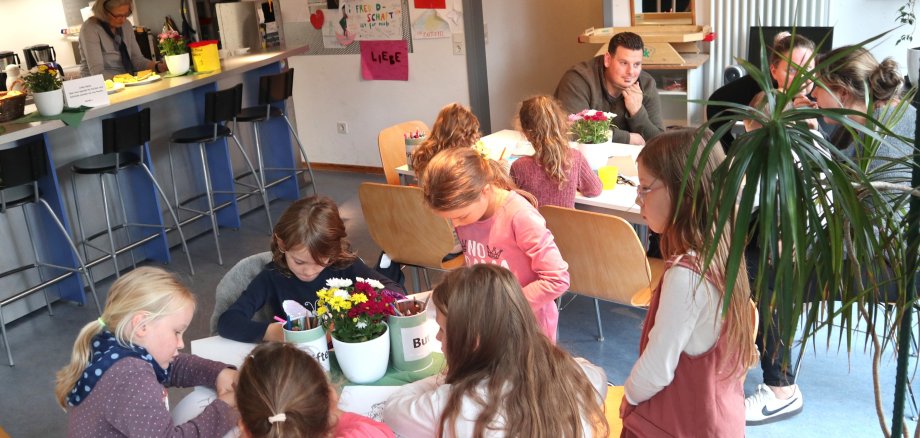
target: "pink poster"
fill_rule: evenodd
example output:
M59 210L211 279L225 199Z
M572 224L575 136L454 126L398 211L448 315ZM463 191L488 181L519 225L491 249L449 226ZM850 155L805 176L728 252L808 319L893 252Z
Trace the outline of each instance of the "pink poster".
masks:
M408 65L408 45L406 40L386 40L382 41L360 41L362 78L366 80L396 80L407 81L409 72Z
M415 9L446 9L446 0L414 0Z

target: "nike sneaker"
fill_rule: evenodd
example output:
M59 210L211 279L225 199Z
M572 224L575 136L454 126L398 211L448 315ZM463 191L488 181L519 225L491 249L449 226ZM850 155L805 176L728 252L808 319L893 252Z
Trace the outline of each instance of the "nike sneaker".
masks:
M764 384L760 384L752 395L748 396L745 400L746 418L746 426L765 424L785 419L800 413L803 409L803 397L797 385L794 385L794 391L791 397L787 399L778 399L770 388Z

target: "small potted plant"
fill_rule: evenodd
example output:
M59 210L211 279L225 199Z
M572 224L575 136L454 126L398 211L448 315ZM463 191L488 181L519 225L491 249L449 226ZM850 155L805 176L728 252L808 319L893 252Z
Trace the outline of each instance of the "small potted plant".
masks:
M185 74L189 70L190 64L189 50L185 40L176 30L168 30L158 34L158 47L167 65L170 74L174 76Z
M23 77L23 81L26 87L32 95L37 109L42 116L54 116L59 114L63 111L64 103L62 89L62 79L56 69L45 64L41 63L30 70L28 74Z
M606 146L611 142L613 130L617 127L611 124L616 114L586 108L578 113L569 115L568 119L571 124L570 130L575 140L578 144L578 148L585 157L591 168L596 170L608 162L610 148Z
M326 330L331 336L337 362L346 378L353 383L369 383L380 379L386 372L389 360L390 346L390 339L387 335L388 326L385 321L388 316L393 314L394 293L385 290L383 284L375 280L359 278L355 280L333 278L327 281L327 287L317 292L317 314Z

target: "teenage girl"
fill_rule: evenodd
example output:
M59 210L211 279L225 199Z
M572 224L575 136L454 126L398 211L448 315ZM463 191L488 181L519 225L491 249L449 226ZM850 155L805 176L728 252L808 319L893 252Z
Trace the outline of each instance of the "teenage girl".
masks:
M480 124L477 118L468 108L456 103L452 103L443 107L435 120L428 138L419 145L411 155L412 168L417 175L421 175L426 168L430 160L440 151L457 147L472 147L480 138Z
M384 420L398 434L407 438L436 436L457 437L505 436L520 437L607 437L608 425L602 408L607 388L606 375L602 369L582 359L575 359L544 337L514 276L510 271L494 265L482 264L450 271L432 293L431 300L436 310L436 319L440 327L436 337L441 343L447 367L446 372L401 387L387 402L384 409Z
M482 263L496 264L511 270L517 278L543 332L555 343L559 312L554 301L569 288L568 264L562 259L551 232L546 228L545 220L525 197L513 190L515 186L503 171L498 163L483 157L472 148L460 148L441 151L429 164L420 181L426 203L437 215L452 221L461 244L467 265Z
M788 32L780 32L774 39L773 45L768 54L770 73L778 93L785 93L796 76L802 75L804 71L812 71L815 67L815 43L809 39L799 34L793 35ZM807 96L813 89L813 81L804 81L801 88L796 93L792 102L787 103L787 107L807 107L812 108L816 106ZM760 91L751 101L750 106L763 111L766 104L764 92ZM750 131L761 127L759 123L749 120L744 120L745 130ZM812 129L819 129L818 121L810 118L807 122Z
M696 157L689 156L696 130L667 131L650 140L638 156L639 185L637 200L649 228L661 235L661 251L667 263L661 282L654 291L640 339L640 356L625 384L625 396L621 406L625 436L679 436L736 437L745 435L745 415L743 378L754 357L754 345L750 293L745 267L742 263L723 319L724 274L729 245L733 230L729 224L725 227L718 242L718 248L705 274L701 276L704 245L712 239L715 229L706 218L713 184L712 173L725 157L720 147L711 150L702 173L689 173L686 187L700 186L695 198L687 189L682 200L678 198L685 169L699 162L700 147ZM704 144L712 133L706 132Z
M236 389L242 436L251 438L288 437L319 438L323 437L350 438L389 438L394 436L389 426L357 414L342 411L337 408L337 394L320 365L305 352L288 343L269 342L258 346L247 357L242 367Z
M138 436L161 437L184 436L221 436L232 429L237 422L233 385L238 372L221 363L178 352L184 345L182 337L190 322L196 306L194 295L171 274L159 268L140 267L121 277L111 287L102 317L84 326L76 339L70 363L57 373L55 392L58 403L69 412L68 437L108 436ZM183 424L173 426L165 387L189 387L197 385L212 387L218 394L218 399L209 404L200 415Z
M602 185L597 175L591 169L581 152L569 146L567 135L568 127L566 115L557 101L549 96L536 96L524 101L519 112L519 118L524 135L534 148L535 154L531 157L520 157L511 165L510 174L516 184L537 198L539 205L554 205L573 209L576 191L587 197L595 197L602 193Z
M282 325L266 321L252 321L253 316L267 304L275 315L283 315L282 301L287 300L314 303L317 299L316 292L326 286L326 280L333 278L353 279L357 277L378 279L387 290L404 293L403 287L366 266L350 249L346 234L346 230L335 203L329 198L320 196L302 199L292 203L279 219L273 231L271 246L273 260L256 276L237 300L219 318L218 331L221 336L242 342L283 341Z

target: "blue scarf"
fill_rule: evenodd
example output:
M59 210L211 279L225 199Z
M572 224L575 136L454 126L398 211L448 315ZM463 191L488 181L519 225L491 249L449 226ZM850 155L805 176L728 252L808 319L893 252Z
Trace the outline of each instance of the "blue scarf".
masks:
M118 361L127 357L134 357L144 360L152 366L159 383L165 384L168 378L169 368L163 369L143 347L137 346L131 347L121 345L110 331L104 330L92 338L91 342L92 350L90 362L68 397L68 406L76 406L85 400L106 371Z

